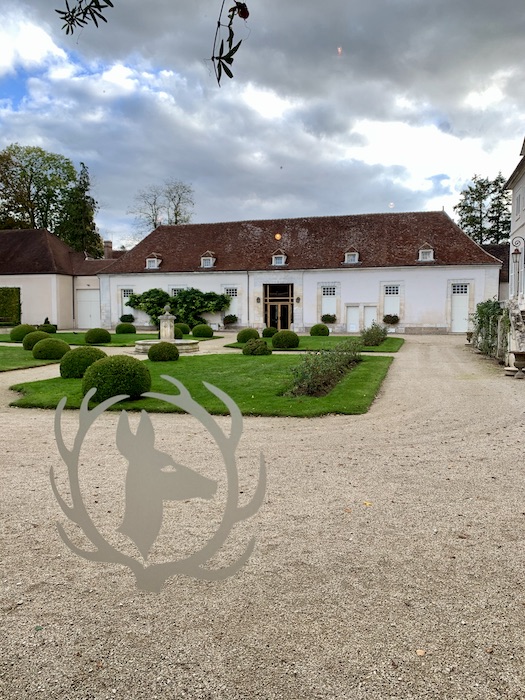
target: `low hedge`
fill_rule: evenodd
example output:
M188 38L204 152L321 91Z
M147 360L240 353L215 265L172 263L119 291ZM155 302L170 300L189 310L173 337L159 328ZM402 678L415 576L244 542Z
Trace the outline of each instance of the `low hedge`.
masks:
M52 337L49 333L42 331L36 330L38 331L33 331L24 336L22 343L25 350L32 351L33 347L42 339Z
M144 362L130 356L116 355L103 358L95 362L86 370L82 382L82 392L84 396L92 388L96 387L97 390L91 400L99 403L113 396L123 394L127 395L132 399L136 399L151 389L151 374Z
M89 330L85 334L85 343L89 345L106 344L111 342L111 335L107 329L99 328L94 328Z
M36 331L36 326L28 324L19 324L13 328L10 332L10 339L14 342L21 342L28 333Z
M105 352L99 348L87 346L80 346L64 354L60 362L60 374L62 378L82 378L88 368L95 362L107 356Z
M45 338L37 342L34 346L32 350L33 357L36 359L51 360L60 360L66 353L70 351L70 347L69 344L62 340L57 338L49 337L50 338Z
M163 341L160 342L151 346L148 352L148 359L155 362L177 361L179 358L179 353L178 349L174 343Z

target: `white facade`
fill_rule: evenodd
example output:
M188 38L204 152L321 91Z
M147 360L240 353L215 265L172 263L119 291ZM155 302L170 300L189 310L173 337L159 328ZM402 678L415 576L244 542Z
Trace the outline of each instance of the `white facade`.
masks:
M61 328L69 328L73 326L73 292L72 277L64 275L52 274L35 274L31 275L2 275L1 282L1 287L15 287L20 289L21 311L21 322L33 325L42 324L47 317L51 323L57 324Z

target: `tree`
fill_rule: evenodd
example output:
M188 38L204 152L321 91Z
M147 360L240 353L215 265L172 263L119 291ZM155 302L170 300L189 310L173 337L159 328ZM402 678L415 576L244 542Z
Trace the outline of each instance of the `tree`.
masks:
M505 179L502 174L498 173L497 177L493 180L475 175L472 179L472 184L467 186L461 193L459 203L453 208L459 218L459 226L474 240L479 244L490 243L496 244L508 241L511 225L511 195L505 188Z
M231 67L235 55L241 45L242 40L234 44L234 38L233 21L236 16L246 21L250 14L246 4L237 0L233 0L234 4L227 11L228 24L224 23L223 17L225 0L222 0L214 38L211 59L217 81L220 87L222 73L226 74L229 78L233 78ZM66 29L66 34L73 34L76 28L82 28L91 21L97 28L99 21L107 22L103 12L114 6L111 0L78 0L70 6L69 1L65 0L66 10L55 10L64 22L62 29ZM226 40L222 37L224 33Z
M90 180L87 166L82 162L78 176L77 183L69 189L65 197L60 221L54 232L57 236L75 250L84 252L92 258L103 258L104 249L103 242L97 230L94 218L99 205L90 194Z
M6 229L9 225L21 228L44 228L54 231L60 220L66 195L69 189L77 181L77 174L71 161L64 156L48 152L39 147L23 146L15 143L0 151L0 220Z
M194 192L191 186L179 180L167 179L163 185L151 185L137 192L134 198L134 204L127 212L135 215L136 224L140 234L146 234L161 224L174 225L189 223L191 219L194 202Z
M225 310L229 307L231 300L229 296L212 292L203 292L194 288L179 290L175 297L171 296L162 289L152 289L140 294L131 294L126 303L131 308L141 310L148 314L153 324L159 326L159 316L164 313L164 308L167 303L178 322L186 323L192 328L196 325L207 322L200 314L205 313L216 313Z

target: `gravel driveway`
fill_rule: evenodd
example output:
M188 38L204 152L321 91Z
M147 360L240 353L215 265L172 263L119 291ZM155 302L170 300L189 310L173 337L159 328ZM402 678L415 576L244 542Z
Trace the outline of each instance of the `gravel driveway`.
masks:
M230 579L213 582L178 576L168 579L159 595L137 590L131 570L116 564L85 561L68 550L57 533L56 522L62 523L80 547L87 541L63 515L50 489L49 472L53 466L59 491L67 495L68 488L53 432L53 412L9 408L9 384L38 376L53 376L54 367L0 374L1 553L2 652L0 663L0 697L10 699L79 700L181 698L235 700L385 699L516 700L525 698L525 532L524 427L525 383L504 376L501 368L465 347L463 336L413 336L395 358L379 397L366 416L305 419L246 418L238 456L240 500L249 499L255 487L260 450L265 456L269 476L265 501L257 516L235 526L225 547L211 563L221 567L237 558L252 535L256 538L255 550L245 567ZM215 444L190 415L153 415L158 448L220 483L214 501L165 502L165 523L151 561L190 555L213 535L225 497L220 460ZM81 458L82 493L87 507L106 538L131 553L134 546L116 531L122 518L125 463L115 447L116 415L103 414L88 433ZM63 413L64 438L70 444L78 427L78 412ZM227 430L230 419L218 418L219 425Z

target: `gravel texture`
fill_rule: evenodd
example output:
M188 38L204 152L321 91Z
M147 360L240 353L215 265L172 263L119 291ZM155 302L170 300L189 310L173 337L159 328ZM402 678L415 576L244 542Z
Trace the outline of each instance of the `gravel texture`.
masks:
M74 555L60 539L55 523L61 522L81 547L87 540L66 520L50 489L49 470L53 465L59 490L66 495L67 483L53 434L53 412L8 408L10 383L57 374L56 366L0 374L1 553L2 653L0 663L0 697L8 699L177 699L266 700L360 699L521 700L525 697L525 536L524 427L525 383L504 376L502 368L465 346L463 336L410 336L394 361L378 398L366 416L308 419L246 418L238 456L240 502L254 492L260 450L265 456L269 476L265 501L258 515L234 527L226 546L213 560L214 567L235 561L252 535L256 538L255 550L246 566L229 580L210 582L177 575L167 581L159 595L137 590L132 572L118 564L89 562ZM220 483L214 501L165 502L165 524L150 558L156 562L189 554L209 539L220 517L226 494L217 447L190 415L153 415L158 448ZM116 415L102 414L87 436L81 458L82 493L87 507L106 538L134 556L133 544L115 531L123 514L123 482L126 465L115 446ZM63 431L69 445L78 427L78 412L64 412ZM227 430L229 418L217 419ZM213 351L216 341L202 349Z

